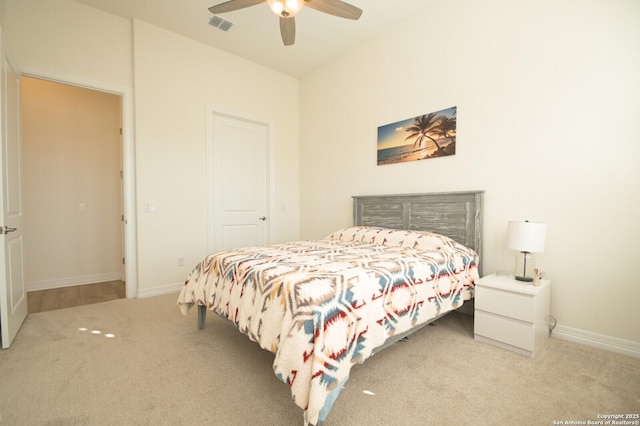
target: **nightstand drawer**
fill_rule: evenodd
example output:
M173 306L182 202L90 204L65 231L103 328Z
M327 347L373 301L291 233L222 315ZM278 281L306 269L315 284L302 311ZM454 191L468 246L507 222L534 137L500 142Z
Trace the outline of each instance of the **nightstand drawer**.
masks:
M529 351L534 351L535 347L535 332L533 324L527 324L507 318L476 310L474 321L474 334Z
M534 297L530 295L482 286L477 286L475 292L475 308L479 310L491 312L496 314L529 322L535 322L535 308Z

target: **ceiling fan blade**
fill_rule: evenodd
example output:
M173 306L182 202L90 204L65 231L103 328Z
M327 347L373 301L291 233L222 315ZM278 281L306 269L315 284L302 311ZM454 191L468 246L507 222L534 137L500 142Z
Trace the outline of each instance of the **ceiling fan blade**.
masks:
M208 9L212 14L217 14L234 11L256 5L264 2L267 0L230 0L223 3L213 6Z
M295 21L293 17L286 18L280 17L280 30L283 42L285 46L289 46L294 44L295 40Z
M304 0L304 5L321 12L323 12L331 15L348 19L356 20L360 18L362 14L362 10L354 6L339 0Z

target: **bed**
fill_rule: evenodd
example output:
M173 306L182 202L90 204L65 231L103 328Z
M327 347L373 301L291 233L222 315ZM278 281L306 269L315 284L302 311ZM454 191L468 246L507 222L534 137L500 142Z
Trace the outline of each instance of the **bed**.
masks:
M473 297L474 283L479 278L482 246L482 191L467 192L366 196L353 196L354 226L337 230L323 239L234 249L209 255L196 266L187 278L178 298L180 308L185 316L192 306L198 306L198 328L204 328L207 310L212 311L234 323L239 330L265 349L275 354L273 369L277 377L289 386L295 403L303 410L305 424L323 424L355 364L362 363L375 353L461 306Z

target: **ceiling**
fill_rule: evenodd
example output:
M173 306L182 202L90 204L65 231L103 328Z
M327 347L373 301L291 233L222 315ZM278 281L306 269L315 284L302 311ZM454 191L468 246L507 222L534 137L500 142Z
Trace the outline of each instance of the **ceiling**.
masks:
M213 15L208 11L208 7L225 2L223 0L74 0L79 3L129 19L135 18L204 43L295 77L302 77L368 39L409 18L418 11L427 7L433 1L419 0L344 0L363 10L362 17L357 21L339 18L305 7L296 18L296 43L292 46L284 47L280 35L278 17L271 11L266 3L219 15L234 25L226 32L212 26L208 22Z

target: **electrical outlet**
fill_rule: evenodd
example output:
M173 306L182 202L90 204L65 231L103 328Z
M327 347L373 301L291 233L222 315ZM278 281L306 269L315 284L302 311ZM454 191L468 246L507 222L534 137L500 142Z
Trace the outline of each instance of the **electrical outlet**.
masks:
M185 258L183 256L179 256L177 259L177 266L184 266Z

